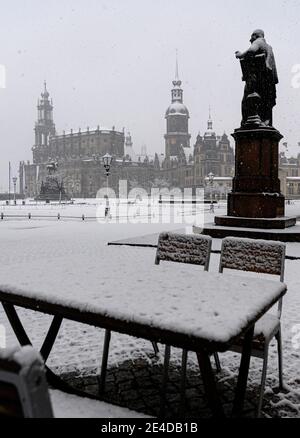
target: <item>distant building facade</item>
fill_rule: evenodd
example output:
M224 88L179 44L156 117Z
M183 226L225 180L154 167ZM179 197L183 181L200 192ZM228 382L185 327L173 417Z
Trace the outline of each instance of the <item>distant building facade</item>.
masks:
M172 101L166 112L165 117L167 121L166 127L167 131L165 135L165 158L162 164L161 175L169 182L170 186L184 188L190 188L194 190L199 187L206 187L207 183L206 178L209 173L213 173L216 178L228 177L228 179L224 179L224 192L231 190L231 179L234 173L234 151L230 144L228 137L225 133L221 136L217 136L213 129L213 124L210 113L207 129L203 137L199 134L193 149L190 146L191 135L189 133L188 123L189 119L189 112L183 101L183 91L181 87L182 83L178 76L178 67L176 64L176 69L175 78L171 92Z
M107 153L114 157L108 184L118 193L119 180L124 179L128 180L128 189L141 187L150 192L151 188L189 188L194 189L207 186L206 177L211 172L218 178L233 176L234 166L234 152L227 135L217 136L213 129L213 124L210 114L207 129L203 137L199 134L192 149L190 145L191 135L189 131L189 112L183 101L182 83L178 76L178 67L176 63L176 71L171 92L171 102L165 114L166 123L165 146L165 154L156 153L152 156L148 155L144 145L140 154L134 151L132 138L129 132L125 135L125 130L117 131L114 126L110 129L99 127L91 129L57 133L53 118L53 104L45 83L43 91L37 105L38 115L35 127L35 141L32 148L33 158L32 163L21 161L19 169L20 193L26 197L34 197L38 195L42 184L47 175L47 164L51 161L55 161L58 165L58 176L63 182L65 190L70 196L83 198L96 196L98 190L106 185L106 175L100 158Z
M279 157L279 176L281 183L281 191L287 199L300 199L300 154L296 157L287 157L286 152L280 152Z
M217 136L213 129L213 122L209 113L207 129L203 136L198 134L194 148L194 177L196 186L203 186L206 178L211 173L213 173L215 177L234 177L234 165L235 167L234 151L230 144L228 137L225 132L222 136Z
M84 132L80 129L76 132L71 131L60 135L57 134L53 120L53 104L49 97L49 93L44 83L44 89L38 102L38 119L35 125L35 143L32 148L33 158L33 163L21 162L19 170L20 184L20 192L26 196L34 197L39 193L41 185L47 175L47 164L51 161L58 162L58 173L63 181L67 192L74 197L95 197L97 192L106 182L106 176L100 158L107 152L114 157L113 167L132 167L130 156L126 161L124 146L125 139L124 131L116 131L114 127L112 129L100 128L93 129L87 128ZM111 180L115 180L113 168Z

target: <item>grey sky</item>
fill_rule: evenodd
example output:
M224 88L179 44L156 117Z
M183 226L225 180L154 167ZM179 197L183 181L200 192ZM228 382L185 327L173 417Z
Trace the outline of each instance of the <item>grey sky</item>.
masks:
M193 146L197 133L205 131L209 105L211 105L215 131L231 133L240 123L240 103L243 91L239 64L234 57L234 51L248 48L251 31L257 28L264 28L268 42L273 46L279 74L278 101L274 116L274 124L289 143L291 152L298 153L297 143L300 139L299 115L300 111L300 90L291 86L293 64L300 64L300 0L273 1L205 0L52 0L46 3L39 0L0 0L0 64L5 65L7 77L6 89L0 89L0 136L1 146L0 191L7 189L7 161L11 160L16 174L18 160L32 158L31 149L34 139L33 127L37 116L36 105L45 78L54 104L54 118L58 132L66 129L90 126L124 127L132 133L135 149L138 153L145 143L149 152L164 151L165 111L170 101L170 91L175 69L175 49L179 51L179 73L184 87L184 101L190 112L190 130Z

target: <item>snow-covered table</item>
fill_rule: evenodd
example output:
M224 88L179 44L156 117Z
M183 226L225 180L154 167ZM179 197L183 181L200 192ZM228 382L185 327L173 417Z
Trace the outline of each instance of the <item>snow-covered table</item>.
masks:
M54 288L50 276L45 275L44 281L28 281L28 277L4 279L1 275L0 299L21 345L29 344L30 340L19 319L14 306L18 306L53 315L54 319L41 349L41 353L46 362L54 343L63 318L68 319L166 344L196 352L208 398L215 414L222 415L222 408L216 391L214 378L209 359L209 355L214 351L225 352L241 335L245 335L234 409L235 414L239 414L242 409L248 374L254 323L286 293L286 286L278 281L234 275L209 273L196 269L189 271L187 275L180 275L184 271L182 266L170 270L167 263L160 266L149 265L146 272L129 268L127 274L108 278L111 273L99 272L95 269L84 276L78 272L62 279L59 288ZM61 267L52 264L51 276L58 274ZM54 375L49 371L49 376L55 379Z

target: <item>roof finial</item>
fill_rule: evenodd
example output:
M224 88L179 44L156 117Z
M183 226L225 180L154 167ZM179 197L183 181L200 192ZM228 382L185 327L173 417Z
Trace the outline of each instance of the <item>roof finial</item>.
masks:
M178 67L178 49L176 49L176 59L175 74L175 78L172 83L173 83L174 87L180 87L182 82L181 81L179 78Z
M44 80L44 91L41 95L42 97L47 99L49 96L49 92L48 94L46 80Z
M211 107L209 104L209 119L211 122Z
M177 82L179 78L178 69L178 50L176 47L176 64L175 75L175 79Z

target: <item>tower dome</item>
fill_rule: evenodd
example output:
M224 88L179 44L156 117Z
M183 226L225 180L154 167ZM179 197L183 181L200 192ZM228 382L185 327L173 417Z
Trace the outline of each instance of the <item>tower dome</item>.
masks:
M165 116L167 117L171 115L183 115L189 117L189 112L187 108L183 103L175 101L169 106L166 112L166 114Z
M216 134L213 129L213 122L211 116L211 111L209 108L209 116L207 130L204 135L205 138L212 137L216 137Z

